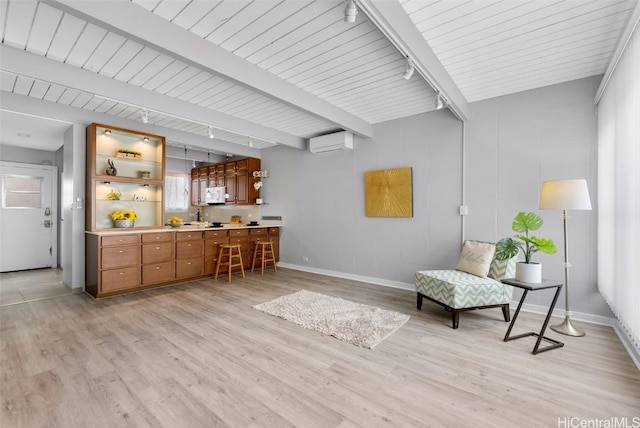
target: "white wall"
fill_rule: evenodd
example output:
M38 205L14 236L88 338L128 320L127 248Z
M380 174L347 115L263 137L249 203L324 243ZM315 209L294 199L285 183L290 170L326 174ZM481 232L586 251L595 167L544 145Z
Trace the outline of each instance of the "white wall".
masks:
M451 268L457 260L462 236L458 207L462 200L462 124L444 110L374 125L375 138L371 140L356 139L355 150L321 155L280 147L263 150L262 165L270 174L261 192L267 204L262 207L261 215L282 215L285 222L281 239L281 263L379 279L412 289L415 270ZM536 211L546 220L540 235L554 239L561 251L555 256L537 256L544 264L544 276L563 280L562 231L561 212L536 210L543 180L586 177L590 186L593 207L597 207L596 180L596 121L593 100L599 76L470 104L471 118L466 124L465 187L469 215L465 217L464 238L494 241L513 234L510 224L518 211ZM570 212L569 226L571 272L572 310L610 318L610 312L596 288L596 210ZM367 218L364 213L364 175L366 171L408 166L413 168L414 218ZM531 293L526 302L548 307L549 295ZM563 308L563 297L557 307Z

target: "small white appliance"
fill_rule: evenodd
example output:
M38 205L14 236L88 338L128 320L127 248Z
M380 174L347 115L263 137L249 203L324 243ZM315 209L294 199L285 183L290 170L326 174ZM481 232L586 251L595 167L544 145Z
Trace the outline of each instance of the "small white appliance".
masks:
M205 202L209 205L218 205L225 204L226 201L225 196L226 198L225 186L216 187L206 188Z

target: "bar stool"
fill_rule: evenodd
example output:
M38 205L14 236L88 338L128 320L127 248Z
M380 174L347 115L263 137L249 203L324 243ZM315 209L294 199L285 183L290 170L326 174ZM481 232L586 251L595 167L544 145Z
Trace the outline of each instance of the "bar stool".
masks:
M260 259L261 265L261 274L264 274L264 271L268 262L273 263L274 270L277 271L274 254L273 245L271 241L256 241L255 246L251 270L252 273L259 255Z
M221 244L219 253L218 260L216 267L214 279L217 279L219 271L221 266L228 267L228 282L231 282L231 277L233 267L240 267L240 272L242 273L242 277L245 278L244 270L241 252L241 248L240 244ZM223 257L227 257L228 261L222 262ZM233 252L237 249L237 254ZM237 259L236 263L233 259Z

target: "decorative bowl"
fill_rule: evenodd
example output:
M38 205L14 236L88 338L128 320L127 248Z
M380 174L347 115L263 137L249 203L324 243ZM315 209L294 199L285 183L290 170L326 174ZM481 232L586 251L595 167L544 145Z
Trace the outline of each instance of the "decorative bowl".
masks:
M169 223L171 227L178 228L176 227L180 227L184 224L182 223Z

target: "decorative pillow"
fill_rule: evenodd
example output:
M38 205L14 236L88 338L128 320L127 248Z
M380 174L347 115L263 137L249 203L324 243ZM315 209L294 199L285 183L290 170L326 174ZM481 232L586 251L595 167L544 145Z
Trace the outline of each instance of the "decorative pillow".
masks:
M470 274L485 278L487 277L495 251L495 244L487 242L475 241L470 241L468 240L464 242L457 265L455 266L455 270L466 272Z

